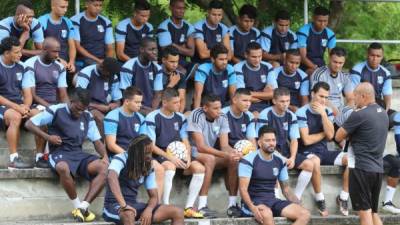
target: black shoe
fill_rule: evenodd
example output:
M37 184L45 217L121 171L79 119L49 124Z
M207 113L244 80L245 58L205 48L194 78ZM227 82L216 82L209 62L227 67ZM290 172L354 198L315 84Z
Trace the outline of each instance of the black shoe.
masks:
M35 166L37 168L49 168L48 161L48 157L45 155L41 157L37 160L39 161L36 161Z
M18 157L15 157L13 161L10 161L8 165L8 169L22 169L31 168L32 166L30 164L23 161L22 158Z
M348 200L343 200L339 197L341 196L337 196L336 200L337 204L339 207L339 209L342 214L342 215L347 216L349 215L348 204Z
M201 214L202 213L205 218L210 218L208 219L217 218L217 212L208 208L207 206L204 207L198 210Z
M227 216L231 218L237 218L241 217L242 213L242 212L239 206L237 205L232 205L234 206L230 206L227 210Z
M324 216L328 216L328 212L326 208L326 204L325 200L319 200L321 201L316 201L317 208L321 216L326 217Z

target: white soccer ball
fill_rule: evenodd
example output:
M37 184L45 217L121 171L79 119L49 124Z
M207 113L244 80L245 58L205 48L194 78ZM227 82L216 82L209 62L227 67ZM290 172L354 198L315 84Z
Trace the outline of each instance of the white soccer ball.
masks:
M235 143L234 148L237 151L242 153L243 155L244 156L251 152L256 151L256 148L252 142L248 140L244 139L245 140L239 140L239 141Z
M183 142L177 141L173 141L175 142L171 142L167 147L166 152L168 155L174 156L178 158L183 161L187 161L187 151L186 146Z

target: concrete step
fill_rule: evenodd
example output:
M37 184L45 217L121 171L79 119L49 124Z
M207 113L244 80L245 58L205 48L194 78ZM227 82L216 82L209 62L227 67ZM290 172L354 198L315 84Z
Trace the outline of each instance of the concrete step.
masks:
M49 220L69 218L72 206L60 184L56 175L50 169L36 169L14 170L0 169L0 221L31 220ZM322 189L325 195L328 210L332 215L339 214L335 199L341 189L341 180L342 168L334 166L324 166L322 169L323 180L322 181ZM228 196L224 183L223 175L221 171L217 171L214 175L208 198L210 208L217 210L221 217L226 216L226 212ZM183 207L186 200L188 185L189 187L190 177L181 175L177 173L171 195L171 203ZM311 211L313 215L319 215L315 207L312 187L309 185L304 193L302 201L304 206ZM104 191L92 204L90 208L101 219L104 196ZM77 191L80 199L83 199L88 187L88 182L78 178L76 182ZM293 189L296 186L298 171L290 171L290 184ZM139 200L143 201L147 201L147 193L142 187L139 192ZM396 192L394 204L400 205L400 193ZM386 188L382 188L381 194L382 199ZM384 181L382 187L386 185Z
M233 219L229 218L220 218L216 219L189 220L185 220L185 225L259 225L253 218L237 218ZM342 225L359 224L359 220L357 216L351 215L347 217L337 216L331 216L323 218L314 215L308 225ZM93 225L115 225L112 223L101 221L89 223L77 223L65 221L54 221L50 222L46 221L21 221L13 222L1 222L0 225L23 225L21 224L30 225ZM399 223L400 216L381 215L382 220L385 225L398 225ZM292 224L292 222L284 218L278 217L274 219L276 225L288 225Z

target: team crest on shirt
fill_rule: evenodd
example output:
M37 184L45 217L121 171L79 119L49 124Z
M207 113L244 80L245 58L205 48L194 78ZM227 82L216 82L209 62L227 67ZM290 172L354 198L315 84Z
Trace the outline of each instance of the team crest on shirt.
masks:
M267 82L267 78L266 75L262 75L260 76L261 80L262 83L266 83Z
M145 177L141 176L138 181L140 184L144 183L144 178Z
M179 129L179 124L180 123L176 122L174 124L174 128L177 132Z
M108 82L104 82L104 91L108 91L109 89L109 83Z
M146 37L146 33L142 33L142 38Z
M300 83L301 82L298 81L294 82L295 88L295 89L299 89L300 87Z
M218 126L213 126L213 131L215 134L219 134L220 130L220 127Z
M154 79L153 72L149 72L149 79L152 80Z
M63 30L65 29L61 30L61 37L63 38L67 38L67 30Z
M222 82L222 86L225 88L229 87L228 86L228 80L223 80Z
M216 36L216 40L217 42L221 42L222 40L222 35L221 34L217 34Z
M283 124L283 128L286 132L288 129L288 122L284 122Z
M251 42L255 42L255 40L253 39L251 40L249 41Z
M103 25L97 25L97 28L98 32L103 33L104 32L104 28Z
M288 50L289 48L289 42L285 42L284 45L285 50Z
M108 103L111 102L112 98L110 94L107 94L106 100Z
M181 34L179 41L181 43L185 42L185 35L183 34Z
M339 90L342 90L343 86L343 84L341 83L337 83L337 86Z
M84 123L85 122L80 122L80 130L84 131L85 128Z
M273 174L274 176L278 176L279 173L279 169L275 167L273 169Z
M378 107L380 108L377 108L377 112L380 113L383 111L382 108Z
M246 132L247 126L246 128L246 124L241 124L241 130L242 132Z
M321 39L321 45L324 47L328 46L327 45L327 39Z
M140 124L136 123L135 122L134 127L135 131L138 132L139 132Z
M378 76L377 79L378 83L381 84L383 83L383 79L384 80L382 76Z
M57 71L52 71L52 74L53 78L57 80L59 77L59 72Z
M17 74L16 72L17 80L20 81L22 80L22 73L18 72Z

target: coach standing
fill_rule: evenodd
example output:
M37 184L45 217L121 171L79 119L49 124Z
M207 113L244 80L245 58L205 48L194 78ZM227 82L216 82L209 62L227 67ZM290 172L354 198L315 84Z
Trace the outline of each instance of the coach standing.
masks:
M349 151L349 166L350 170L349 179L349 187L350 197L352 202L353 210L358 211L361 225L383 225L378 214L379 195L381 187L383 175L383 153L385 146L389 124L389 120L385 110L375 103L375 98L374 89L372 85L368 83L360 83L354 91L355 103L357 108L350 116L336 134L335 140L340 142L348 136L352 147Z

